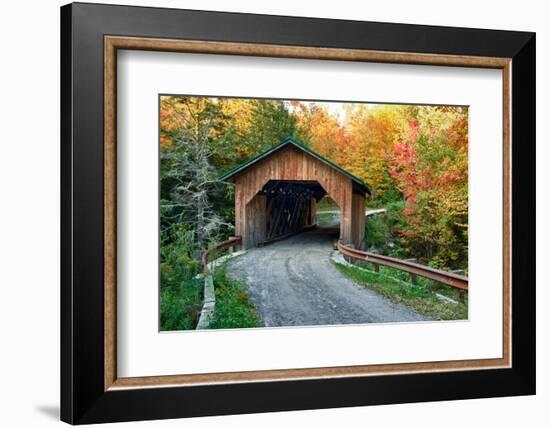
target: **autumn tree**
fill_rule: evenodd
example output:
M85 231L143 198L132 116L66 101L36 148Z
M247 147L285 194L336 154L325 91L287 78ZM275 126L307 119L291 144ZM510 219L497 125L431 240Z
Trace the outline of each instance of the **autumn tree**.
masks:
M377 195L387 190L391 186L386 173L388 169L388 155L392 150L402 125L399 106L374 106L367 104L359 104L351 113L346 125L350 142L346 147L343 157L349 171L370 185L373 190Z
M330 114L327 109L319 105L313 103L308 105L298 102L293 102L292 104L296 118L298 135L299 140L324 157L336 163L342 163L341 155L348 141L345 130L339 122L338 118Z
M401 140L394 145L390 160L390 173L403 193L405 202L403 213L406 219L406 226L402 232L413 252L422 256L437 266L464 266L467 256L468 175L467 112L466 108L432 107L422 107L416 112L415 117L410 119L401 136Z

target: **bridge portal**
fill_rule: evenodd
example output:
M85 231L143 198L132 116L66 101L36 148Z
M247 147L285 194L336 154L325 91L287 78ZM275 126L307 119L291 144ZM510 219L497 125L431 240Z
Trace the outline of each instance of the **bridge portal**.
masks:
M243 237L243 248L249 248L280 237L294 233L316 224L316 206L318 201L327 194L337 203L340 209L340 239L359 247L363 241L365 221L365 197L371 193L369 187L359 179L295 140L289 138L284 141L228 172L220 179L235 184L235 235Z

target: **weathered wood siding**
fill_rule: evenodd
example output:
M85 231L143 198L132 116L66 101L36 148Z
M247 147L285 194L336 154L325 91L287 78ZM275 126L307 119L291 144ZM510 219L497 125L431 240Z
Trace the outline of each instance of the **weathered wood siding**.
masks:
M251 227L255 227L253 219L247 218L247 211L250 216L253 211L247 210L247 206L269 180L294 180L317 181L334 201L339 205L341 213L340 226L340 238L346 241L355 242L362 238L362 231L359 236L359 226L356 224L352 231L352 223L360 222L362 218L364 228L364 211L362 217L355 217L357 222L353 222L353 203L352 180L348 177L309 154L292 146L287 146L265 158L236 176L233 181L236 185L235 194L235 234L242 236L246 240ZM363 199L362 205L364 210L364 196L356 195L356 209L362 204L358 198Z
M361 248L363 240L365 228L365 198L364 196L353 193L352 200L352 237L351 242L354 244L355 248Z
M256 245L266 240L266 220L267 216L266 199L267 199L265 195L257 195L252 198L246 207L245 219L246 223L245 228L246 232L243 236L243 243L245 249Z

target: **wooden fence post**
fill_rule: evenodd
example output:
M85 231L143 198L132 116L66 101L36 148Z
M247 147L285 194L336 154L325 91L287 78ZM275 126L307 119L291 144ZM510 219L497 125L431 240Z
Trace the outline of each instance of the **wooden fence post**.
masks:
M232 245L228 247L228 253L231 254L235 251L236 248L237 247ZM230 236L229 239L234 239L237 237L233 236Z
M410 279L412 284L414 285L418 285L418 281L417 276L416 274L410 273ZM415 258L408 258L410 259L405 259L405 261L416 263L417 263L417 259Z
M352 257L348 256L344 256L344 258L347 262L351 264L355 264L355 259ZM343 241L343 244L347 247L353 249L355 248L355 246L347 241Z

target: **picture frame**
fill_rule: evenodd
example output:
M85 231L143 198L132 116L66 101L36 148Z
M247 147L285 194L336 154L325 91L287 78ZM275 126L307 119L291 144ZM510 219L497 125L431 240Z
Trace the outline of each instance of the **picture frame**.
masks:
M535 394L535 37L533 33L214 12L74 3L61 7L61 420L77 424L384 404ZM275 370L228 373L118 378L116 368L117 328L116 283L116 136L117 126L116 97L117 49L154 51L426 65L436 65L501 69L503 73L503 267L503 358L377 365Z

